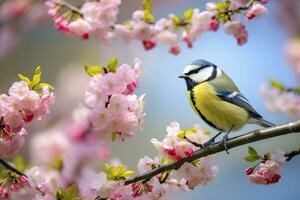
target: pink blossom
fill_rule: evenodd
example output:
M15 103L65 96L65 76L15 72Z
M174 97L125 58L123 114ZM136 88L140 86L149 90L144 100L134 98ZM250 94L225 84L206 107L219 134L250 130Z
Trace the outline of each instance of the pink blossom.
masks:
M295 39L292 39L286 43L285 46L284 50L285 56L288 62L292 68L296 71L299 76L300 74L300 55L299 51L300 47L300 43L299 40Z
M175 46L170 47L169 52L173 54L174 55L178 55L180 52L180 46L177 44L173 45Z
M0 9L0 18L4 20L4 19L7 20L18 17L23 17L21 16L25 15L28 10L30 5L29 6L29 1L23 0L25 1L14 0L10 0L12 1L6 1L1 4Z
M108 100L108 96L107 94L103 92L101 84L102 84L104 77L101 75L97 75L93 76L86 91L85 96L85 104L89 107L93 107L97 105L95 104L100 104L105 105L105 104Z
M88 192L96 194L96 196L101 196L99 197L105 198L109 197L114 194L113 193L114 191L123 186L123 183L114 181L111 181L107 180L106 175L105 173L101 172L93 178L90 182L90 191Z
M37 197L34 198L40 199L38 198L37 198L40 194L44 194L45 196L49 195L54 197L57 186L58 187L62 187L62 183L60 178L60 174L57 171L47 170L37 167L32 167L25 172L28 178L28 181L30 186L29 191L31 190L32 191L27 193L33 193L33 195Z
M266 105L268 109L272 112L280 112L286 115L291 116L296 116L300 115L300 100L299 96L292 92L282 91L279 90L279 89L268 86L266 84L262 84L260 88L260 93L265 102Z
M74 21L70 22L70 24L68 26L70 30L70 33L76 35L83 37L83 39L87 37L88 37L89 31L90 33L91 28L90 24L86 21L80 18L81 19L78 19Z
M211 20L209 26L210 24L210 30L214 31L215 33L218 29L220 24L219 23L216 19L213 19Z
M116 35L121 37L121 38L124 42L129 43L132 39L133 41L134 37L132 29L129 28L123 25L117 24L113 27L115 27L115 33Z
M255 3L246 14L247 19L250 20L254 18L255 17L259 17L265 15L268 11L264 6L258 3Z
M142 42L145 50L150 50L154 48L154 46L155 48L157 44L156 40L152 39L148 40L143 40Z
M109 121L111 120L111 116L109 112L107 112L107 110L104 106L100 105L98 106L96 106L90 113L89 117L94 127L94 129L101 131L101 130L105 130L108 126Z
M0 58L2 57L12 49L17 44L19 37L19 32L16 28L9 26L2 26L0 30L0 47L1 45L0 52Z
M47 167L51 166L55 163L56 159L60 156L64 156L70 149L71 145L67 138L65 134L57 129L58 128L54 128L46 131L35 134L31 141L30 148L30 153L32 160L35 164L38 164Z
M132 67L127 64L123 64L118 67L120 68L118 68L116 73L120 79L124 82L126 83L124 84L131 84L132 82L136 82L138 77L137 73L136 72Z
M120 93L125 89L126 85L119 77L116 73L108 72L110 73L104 74L106 75L102 77L99 82L102 92L103 92L108 95L116 94Z
M14 82L10 88L8 92L10 96L11 96L20 100L23 100L28 95L30 90L28 85L27 83L23 81L18 81L20 82Z
M128 112L129 104L129 103L126 96L125 95L115 94L111 96L110 101L108 108L108 110L111 114L115 116L122 115L127 112Z
M270 158L271 160L276 162L280 165L282 166L285 162L286 160L285 153L284 151L280 149L278 149L274 150L272 153L271 151Z
M0 156L3 157L10 157L15 155L21 147L25 144L26 130L24 129L22 129L21 132L18 133L9 140L3 139L1 137L0 142Z
M193 12L192 18L192 22L193 22L190 29L186 32L185 30L183 33L183 38L188 38L190 42L194 42L197 38L198 37L210 29L210 24L212 19L212 15L210 12L206 11L200 12L199 9L194 9Z
M281 177L280 172L280 165L276 162L274 161L268 160L264 163L261 163L259 166L259 170L253 174L250 174L249 177L251 182L258 184L264 184L264 185L277 183Z
M195 146L189 141L188 141L178 135L182 133L181 132L179 123L175 122L174 122L167 126L167 135L162 142L160 142L156 139L155 138L151 140L151 141L156 148L158 150L163 153L167 155L172 159L175 160L179 160L185 157L187 157L192 156L195 150L197 150L197 147ZM202 144L208 140L208 136L205 136L203 132L199 127L200 126L195 126L194 132L185 136L191 141Z
M253 167L249 167L245 169L245 173L248 175L250 175L254 172L254 168Z
M181 177L185 178L187 181L187 185L192 189L197 186L200 185L205 185L213 179L216 175L218 171L218 170L217 166L213 166L209 157L204 157L199 160L198 164L195 165L190 163L185 163L176 173Z
M138 170L141 174L146 172L154 168L152 167L154 166L158 166L159 164L159 162L155 161L149 157L147 156L145 156L145 157L139 160L137 167Z
M243 44L247 43L248 35L247 31L246 30L244 25L239 21L231 21L233 22L228 22L224 24L224 29L227 34L232 35L236 38L237 42L239 45L243 45Z
M56 3L55 3L52 1L46 1L45 3L45 7L46 6L48 10L48 14L52 17L56 16L57 15L57 11L58 11Z

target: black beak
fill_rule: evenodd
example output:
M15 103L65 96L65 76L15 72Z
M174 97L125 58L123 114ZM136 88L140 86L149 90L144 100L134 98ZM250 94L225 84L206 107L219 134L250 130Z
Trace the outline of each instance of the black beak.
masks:
M181 75L177 78L181 78L185 79L187 77L185 75Z

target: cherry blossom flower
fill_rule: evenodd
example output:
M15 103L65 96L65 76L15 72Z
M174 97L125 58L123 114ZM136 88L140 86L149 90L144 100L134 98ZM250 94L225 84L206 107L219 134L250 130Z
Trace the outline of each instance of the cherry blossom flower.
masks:
M266 105L268 109L272 112L280 112L286 115L291 116L298 116L300 113L300 100L299 96L292 91L281 91L277 88L271 87L265 84L262 84L260 88L260 93L265 102Z
M285 160L286 162L285 152L279 149L276 150L270 153L265 154L263 157L259 156L258 155L256 151L252 148L254 150L249 150L253 155L253 151L256 156L258 156L258 160L261 162L257 164L253 167L248 167L245 171L249 178L252 183L266 185L277 183L280 180L281 176L281 168L283 167ZM254 172L254 170L258 165L258 170Z
M251 182L258 184L262 184L264 185L277 183L281 177L280 172L280 166L277 162L269 160L268 159L265 163L261 163L259 166L259 170L253 174L250 174L249 177Z
M179 160L183 158L184 157L193 155L193 152L197 150L198 148L191 143L190 141L201 144L206 142L208 140L208 136L204 134L204 133L197 124L194 129L188 130L180 130L180 126L178 122L172 122L167 128L167 133L168 133L164 140L160 142L156 139L152 139L151 141L158 150L163 153L167 155L172 159L175 160ZM185 134L185 131L188 131L188 134Z
M264 6L259 3L254 3L250 9L246 14L247 19L250 20L254 18L255 17L260 17L266 14L268 11Z
M40 120L43 116L49 113L49 106L53 103L54 99L54 94L51 92L49 90L50 85L45 83L39 83L40 78L41 74L39 66L36 70L34 77L36 79L34 83L27 78L23 75L19 74L19 76L23 81L14 82L8 91L8 95L4 94L0 95L0 149L1 149L0 153L3 157L7 157L11 156L16 153L19 148L24 145L25 137L27 133L25 127L26 124L36 119ZM33 86L36 87L40 87L41 91L32 90Z
M287 60L291 67L295 70L298 75L300 74L300 55L299 51L300 47L300 43L298 39L292 39L286 43L284 50L285 56Z
M212 180L216 176L218 171L218 167L217 166L213 166L211 161L211 157L204 157L199 160L198 163L194 164L188 163L183 164L183 165L176 173L183 178L185 178L190 189L192 189L197 186L200 185L205 185Z
M228 22L224 24L224 29L227 34L232 35L236 38L238 45L242 45L246 43L248 38L248 33L245 28L241 21L231 21L233 22Z
M228 7L221 2L219 3L225 6L218 6L214 3L210 2L206 4L206 10L200 12L200 9L189 9L185 11L182 18L171 13L168 18L162 18L156 21L151 12L151 2L141 10L135 10L132 14L131 18L122 24L115 24L119 12L120 0L106 1L87 1L81 5L78 9L67 5L61 4L52 0L46 2L49 14L53 19L57 29L70 35L79 35L84 39L88 39L90 35L108 45L114 36L119 36L127 43L134 39L142 42L143 46L146 51L150 50L156 47L159 42L170 46L169 52L175 55L180 54L180 48L178 43L180 39L187 44L188 48L192 48L194 41L205 32L211 31L216 32L219 28L221 24L224 24L225 31L236 38L238 45L243 45L247 42L248 34L243 24L233 16L242 12L248 20L255 17L259 17L267 13L267 9L262 5L268 1L260 1L252 2L248 8L247 5L248 1L232 1ZM58 14L62 7L68 7L73 13L67 15L67 19L63 14ZM236 30L233 33L232 29ZM237 25L235 22L239 22Z
M51 128L53 129L49 129L46 131L35 134L31 141L30 148L30 152L33 163L38 164L36 165L48 167L54 165L56 160L61 156L63 156L70 150L71 146L70 142L67 138L65 133L61 131L57 128Z
M88 118L92 126L92 131L95 135L95 136L101 140L107 140L113 138L113 140L117 139L122 141L130 137L134 134L134 131L140 128L143 121L144 114L143 111L143 95L139 97L133 94L138 85L138 81L140 74L140 68L139 70L140 61L135 59L135 63L132 67L127 64L122 64L117 68L115 72L109 72L102 74L96 74L91 80L85 96L85 102L90 109L91 109L88 115Z

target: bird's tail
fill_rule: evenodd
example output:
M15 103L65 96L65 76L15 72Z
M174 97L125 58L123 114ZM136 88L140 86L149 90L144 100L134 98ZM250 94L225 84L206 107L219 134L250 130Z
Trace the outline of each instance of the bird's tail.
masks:
M266 128L276 126L276 125L262 118L256 118L255 120L255 124L259 125Z

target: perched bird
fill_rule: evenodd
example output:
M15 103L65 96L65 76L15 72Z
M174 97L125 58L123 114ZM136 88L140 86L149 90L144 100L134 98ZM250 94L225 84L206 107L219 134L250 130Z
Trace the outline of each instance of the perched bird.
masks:
M270 127L275 125L270 122L266 121L250 104L248 100L239 90L231 78L226 75L219 67L205 60L195 60L184 68L183 73L179 78L182 78L186 80L188 99L191 106L197 115L203 119L208 125L218 130L220 132L208 141L205 146L214 142L215 138L219 136L221 133L225 132L222 142L224 145L226 151L228 154L228 149L226 143L229 132L239 130L247 124L256 124L265 127Z

